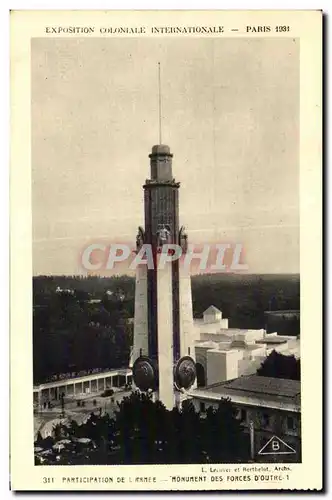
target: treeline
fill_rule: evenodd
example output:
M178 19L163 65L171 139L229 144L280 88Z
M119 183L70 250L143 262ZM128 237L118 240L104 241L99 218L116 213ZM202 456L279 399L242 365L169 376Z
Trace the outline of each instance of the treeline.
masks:
M231 327L248 328L263 328L266 320L264 316L264 311L293 310L300 310L300 275L254 275L226 274L203 274L192 277L192 288L194 317L201 317L204 311L212 304L222 310L224 317L229 318ZM94 298L101 298L108 289L113 291L120 290L124 292L126 299L126 307L131 317L134 313L135 280L132 276L124 276L101 277L93 276L89 277L73 276L38 276L33 278L33 295L34 305L41 305L49 302L57 287L65 289L74 289L77 295L83 299Z
M127 303L126 305L132 315L134 310L133 307L135 291L135 278L126 275L107 277L90 276L86 277L80 276L45 276L41 275L33 278L33 301L34 305L39 305L48 304L54 295L55 291L57 287L64 290L69 289L75 291L76 295L80 300L101 299L107 290L115 292L120 291L124 293Z
M222 311L223 317L229 319L229 327L255 329L266 328L266 317L264 313L269 310L273 311L290 309L295 310L300 310L300 280L299 275L251 275L211 274L192 277L193 312L195 317L201 317L204 311L212 304ZM300 333L299 320L296 324L286 321L279 322L279 334L285 334L296 335Z

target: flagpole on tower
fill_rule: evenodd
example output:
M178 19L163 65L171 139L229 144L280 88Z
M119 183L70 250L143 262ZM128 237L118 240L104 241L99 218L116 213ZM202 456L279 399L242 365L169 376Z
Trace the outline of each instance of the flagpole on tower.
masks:
M161 73L160 62L158 62L158 80L159 98L159 144L162 144L162 135L161 112Z

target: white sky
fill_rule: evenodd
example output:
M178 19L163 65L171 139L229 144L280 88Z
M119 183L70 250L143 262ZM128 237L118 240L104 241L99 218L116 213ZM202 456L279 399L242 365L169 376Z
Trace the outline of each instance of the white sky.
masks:
M234 242L243 244L250 273L278 273L299 272L299 45L294 39L146 39L34 39L32 46L32 133L34 274L73 274L79 272L79 255L89 242L135 242L137 226L143 224L143 183L149 175L149 153L153 144L158 143L158 112L157 61L162 65L163 122L163 142L169 145L174 155L173 174L180 183L180 223L186 226L191 242Z

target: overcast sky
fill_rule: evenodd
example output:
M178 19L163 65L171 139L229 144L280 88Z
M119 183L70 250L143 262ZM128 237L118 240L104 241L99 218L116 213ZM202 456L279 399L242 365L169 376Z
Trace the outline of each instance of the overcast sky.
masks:
M32 43L32 132L33 240L34 274L74 274L80 272L79 255L89 242L135 242L138 225L143 225L143 183L149 175L149 155L152 145L158 143L158 87L157 62L161 61L163 142L169 145L173 154L173 174L180 183L180 223L185 225L191 242L226 242L243 244L250 273L299 273L299 44L293 39L198 39L164 38L34 39Z

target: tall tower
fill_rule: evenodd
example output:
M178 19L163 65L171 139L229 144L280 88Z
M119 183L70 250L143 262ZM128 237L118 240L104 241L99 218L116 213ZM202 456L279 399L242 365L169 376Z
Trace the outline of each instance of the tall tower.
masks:
M190 355L193 350L191 344L193 324L190 276L186 274L178 259L159 267L159 259L165 245L175 244L180 246L183 254L187 250L187 238L183 227L179 229L179 191L180 183L175 181L172 172L172 155L168 146L160 144L153 146L150 156L151 177L145 181L144 188L145 230L140 226L137 238L137 252L149 245L153 260L153 269L144 264L139 265L136 274L134 344L132 354L134 384L143 391L152 390L169 409L175 405L176 392L182 389L188 389L196 380L195 362Z

